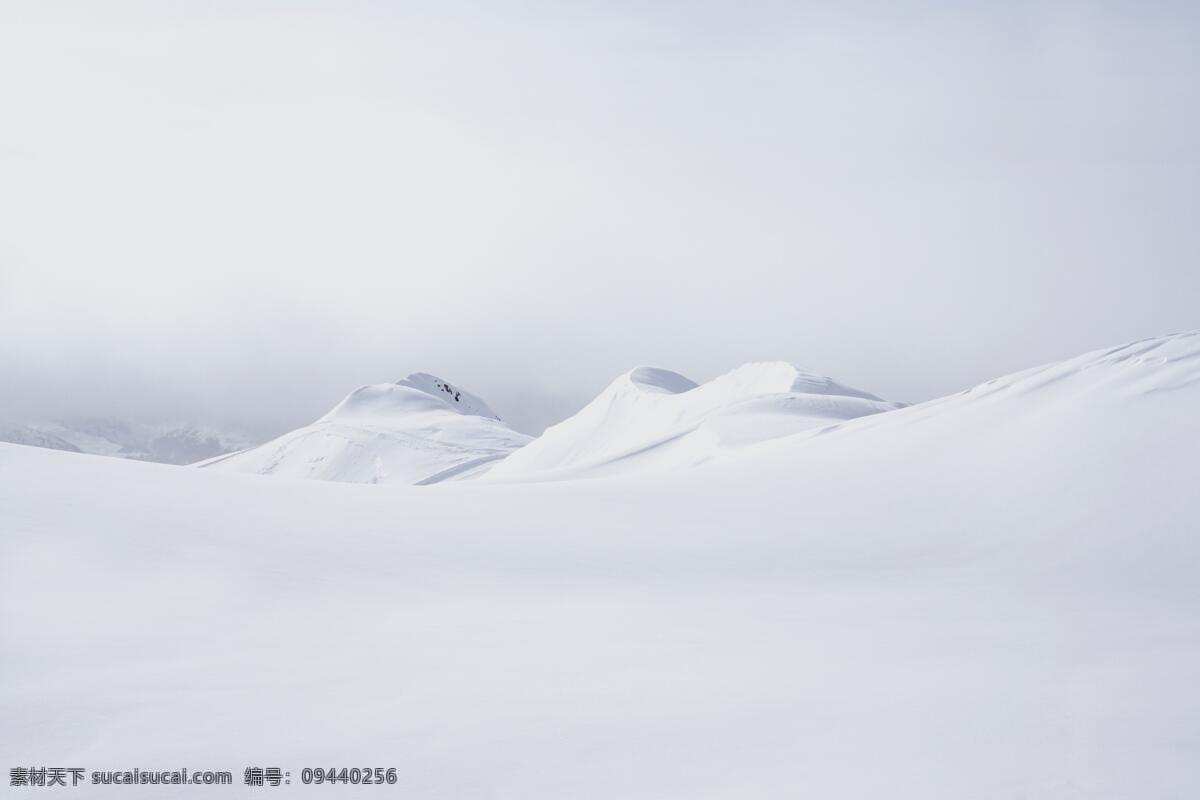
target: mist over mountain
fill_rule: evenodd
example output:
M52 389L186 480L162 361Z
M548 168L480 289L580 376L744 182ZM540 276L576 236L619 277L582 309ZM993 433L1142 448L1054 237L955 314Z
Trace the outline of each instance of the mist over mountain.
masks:
M96 455L109 456L178 465L188 464L245 448L249 445L245 435L208 426L160 424L154 425L109 418L85 418L63 421L0 425L0 441Z

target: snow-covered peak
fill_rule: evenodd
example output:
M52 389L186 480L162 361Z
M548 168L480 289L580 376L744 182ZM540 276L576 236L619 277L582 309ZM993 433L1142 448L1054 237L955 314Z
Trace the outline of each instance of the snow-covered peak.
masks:
M367 424L385 427L404 426L412 417L433 413L450 412L496 420L500 419L481 398L436 376L426 373L414 373L396 382L369 385L358 388L318 421Z
M671 469L709 460L721 452L839 421L893 409L899 406L782 362L749 363L700 386L678 373L659 368L639 367L618 377L592 402L572 418L548 429L542 436L492 469L492 477L560 476Z
M414 373L396 382L367 385L354 390L333 409L311 425L290 432L259 447L209 461L199 466L221 470L348 482L432 483L479 473L530 439L506 426L480 397L429 373Z
M431 374L418 372L397 381L397 385L417 389L439 399L447 407L459 413L498 419L498 415L478 396Z
M619 376L603 394L647 393L654 395L680 395L692 393L686 400L678 401L681 406L709 405L731 402L744 398L783 394L805 394L850 397L882 402L880 398L870 393L844 385L826 377L800 369L788 362L749 362L702 385L676 372L660 368L643 366Z

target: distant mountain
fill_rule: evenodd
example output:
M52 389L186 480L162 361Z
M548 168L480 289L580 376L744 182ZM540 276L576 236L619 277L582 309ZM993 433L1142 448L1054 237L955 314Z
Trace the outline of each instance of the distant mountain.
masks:
M73 452L82 452L80 448L63 438L47 431L28 426L14 426L10 427L0 427L0 441L37 447Z
M667 470L698 464L757 443L867 415L898 409L903 406L780 362L747 364L700 386L676 372L643 366L620 376L578 414L546 430L542 436L498 466L489 474L489 479L552 479Z
M476 476L530 441L529 437L506 426L480 397L428 373L415 373L397 382L363 386L350 394L330 412L312 424L245 451L212 459L198 466L211 469L343 482L424 484Z
M89 418L75 420L28 424L0 427L0 441L68 451L180 465L188 464L243 449L250 444L240 435L203 427L171 425L148 425L107 418Z

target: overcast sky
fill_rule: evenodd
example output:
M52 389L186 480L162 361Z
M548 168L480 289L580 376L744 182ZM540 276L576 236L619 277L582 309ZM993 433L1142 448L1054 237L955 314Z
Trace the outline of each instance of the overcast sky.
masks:
M266 434L311 421L356 386L428 370L479 393L519 428L534 431L573 412L621 371L648 362L703 381L746 361L783 359L895 400L926 400L1014 370L1132 339L1200 326L1200 3L500 2L11 2L0 0L0 415L26 419L85 414L237 424Z

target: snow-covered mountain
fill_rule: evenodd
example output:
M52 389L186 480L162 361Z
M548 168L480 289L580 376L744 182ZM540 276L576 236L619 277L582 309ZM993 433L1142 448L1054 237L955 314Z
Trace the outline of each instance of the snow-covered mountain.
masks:
M749 363L701 386L672 371L642 366L619 377L578 414L546 430L542 436L495 467L488 479L546 479L669 470L699 464L757 443L903 406L803 371L787 363Z
M992 381L949 398L771 439L691 469L543 483L453 482L432 486L314 486L0 444L0 720L0 762L55 765L179 764L240 772L255 748L270 742L269 763L291 770L293 783L268 790L274 798L309 797L295 777L303 766L357 764L398 767L397 793L411 797L632 798L836 797L851 800L1082 800L1099 797L1169 800L1198 794L1200 629L1200 334L1184 334L1110 348ZM385 389L362 398L367 420L393 407ZM95 797L127 797L125 786L91 786ZM209 795L196 785L167 796Z
M494 463L528 442L529 437L506 426L481 398L430 374L416 373L394 383L363 386L353 392L320 420L252 449L210 460L197 466L207 469L345 482L427 484L473 476L489 469Z
M246 448L249 444L242 435L207 427L188 425L149 425L108 418L89 418L53 422L0 426L0 441L61 450L180 465L192 463Z
M4 442L71 452L83 452L80 448L63 437L42 428L26 425L0 426L0 442Z

